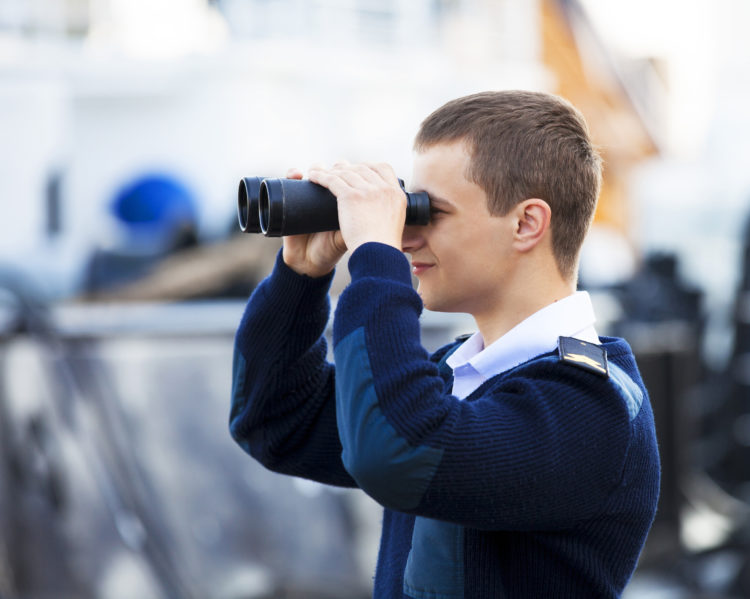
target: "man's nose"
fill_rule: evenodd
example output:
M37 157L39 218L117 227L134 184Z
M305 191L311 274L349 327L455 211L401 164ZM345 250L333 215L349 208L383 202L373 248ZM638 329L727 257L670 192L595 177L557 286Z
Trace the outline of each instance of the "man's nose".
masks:
M425 227L417 225L408 225L404 227L402 238L402 251L408 253L412 253L424 245L424 233Z

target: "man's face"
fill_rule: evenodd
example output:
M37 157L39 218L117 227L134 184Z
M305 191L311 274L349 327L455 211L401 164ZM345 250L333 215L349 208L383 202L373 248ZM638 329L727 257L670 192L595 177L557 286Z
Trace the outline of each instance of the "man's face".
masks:
M464 174L468 171L470 156L463 142L455 142L435 145L415 155L413 174L411 185L413 191L426 191L431 199L431 222L426 226L410 226L405 229L402 243L403 251L411 255L413 271L419 281L418 291L426 308L436 311L455 312L466 312L475 316L494 310L501 304L503 290L512 257L511 246L515 224L512 216L502 217L489 215L486 193L476 184L467 180Z

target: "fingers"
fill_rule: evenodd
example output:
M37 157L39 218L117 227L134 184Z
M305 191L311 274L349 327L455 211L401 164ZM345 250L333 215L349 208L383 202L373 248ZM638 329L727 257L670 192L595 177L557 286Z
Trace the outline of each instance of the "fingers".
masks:
M287 170L286 174L286 178L291 179L302 179L303 175L302 171L296 168L291 168Z
M387 182L390 184L398 184L398 179L391 165L387 163L367 163L366 165L372 172L377 174L382 180Z
M384 190L398 184L398 180L391 166L384 163L369 163L351 164L341 161L328 168L317 165L310 167L308 174L311 181L323 185L328 188L337 196L352 189L374 188Z
M386 163L366 163L352 164L345 162L338 162L329 170L345 179L366 181L373 184L377 184L384 182L391 184L398 181L392 167Z

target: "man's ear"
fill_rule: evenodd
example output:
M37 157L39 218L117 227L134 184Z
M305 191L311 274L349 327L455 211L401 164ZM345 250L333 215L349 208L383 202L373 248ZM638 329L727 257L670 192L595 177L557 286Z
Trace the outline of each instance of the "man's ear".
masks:
M519 203L514 210L516 217L516 229L514 235L514 246L520 251L528 251L534 248L543 239L550 228L551 218L551 209L548 203L542 199L532 198Z

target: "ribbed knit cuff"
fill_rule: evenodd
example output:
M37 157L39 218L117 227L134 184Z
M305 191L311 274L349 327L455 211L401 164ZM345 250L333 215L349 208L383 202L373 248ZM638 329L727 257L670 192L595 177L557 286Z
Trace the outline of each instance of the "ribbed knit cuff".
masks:
M355 329L368 323L385 332L390 327L403 328L413 319L404 312L404 310L413 315L415 324L422 309L421 301L413 289L409 264L405 256L398 250L386 244L372 242L364 244L352 253L349 260L349 268L352 281L339 298L334 319L333 334L334 346L344 337ZM396 334L395 329L390 336Z
M365 277L371 277L387 279L411 286L411 271L408 261L402 252L389 245L376 242L370 242L362 245L353 252L348 263L350 273L353 281Z
M327 295L334 276L334 271L322 277L311 277L297 273L288 266L283 259L283 248L277 254L274 268L268 280L270 289L278 298L280 305L287 299L293 299L303 295Z

